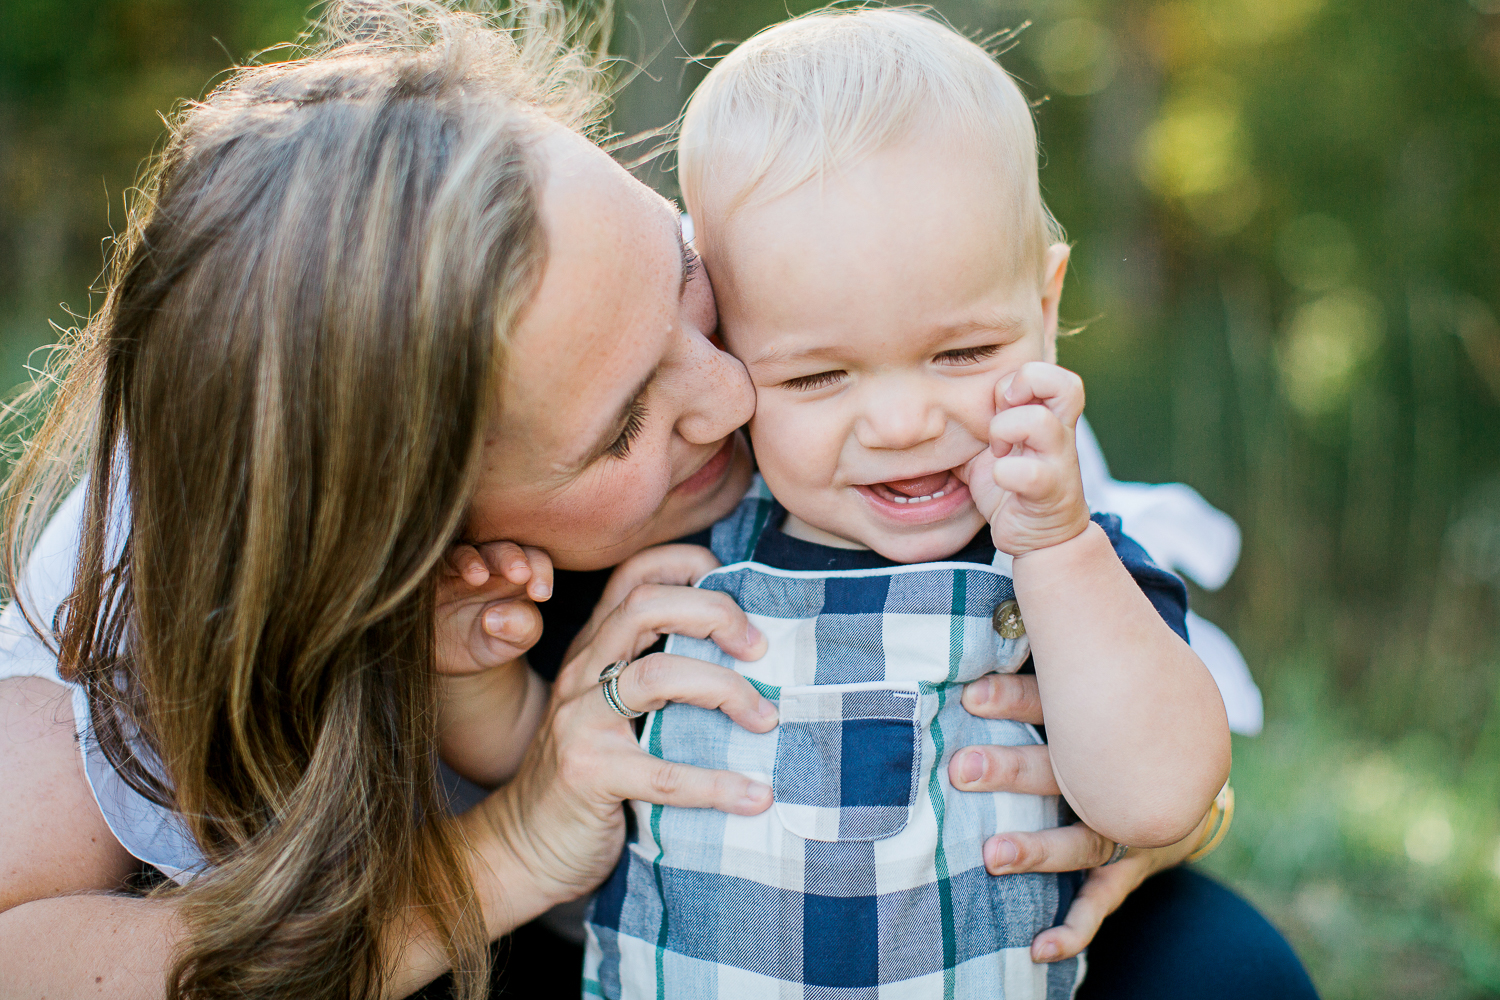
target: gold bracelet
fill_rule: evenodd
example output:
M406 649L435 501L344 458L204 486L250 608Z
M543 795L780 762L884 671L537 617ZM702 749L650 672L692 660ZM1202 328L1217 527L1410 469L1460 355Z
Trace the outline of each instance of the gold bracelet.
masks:
M1195 862L1209 855L1221 844L1229 829L1233 818L1235 806L1235 798L1233 788L1226 782L1211 805L1206 826L1197 844L1186 860L1190 862Z

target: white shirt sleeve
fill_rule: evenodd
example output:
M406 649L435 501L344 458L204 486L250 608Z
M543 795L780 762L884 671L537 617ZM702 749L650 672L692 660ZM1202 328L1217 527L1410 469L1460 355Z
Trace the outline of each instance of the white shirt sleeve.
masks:
M1118 514L1125 533L1138 542L1159 566L1185 575L1209 591L1222 587L1239 561L1241 534L1232 518L1213 507L1193 489L1183 484L1149 484L1120 482L1111 478L1101 447L1084 417L1077 424L1076 443L1085 496L1091 511ZM1263 727L1263 700L1236 645L1221 629L1190 611L1187 616L1190 645L1204 662L1221 690L1231 731L1245 735L1257 735Z
M38 676L64 684L58 672L57 641L50 631L58 608L71 592L82 532L82 514L87 484L80 484L64 501L44 530L28 561L19 586L19 594L0 611L0 679L19 676ZM18 605L23 601L33 621L45 634L38 635Z

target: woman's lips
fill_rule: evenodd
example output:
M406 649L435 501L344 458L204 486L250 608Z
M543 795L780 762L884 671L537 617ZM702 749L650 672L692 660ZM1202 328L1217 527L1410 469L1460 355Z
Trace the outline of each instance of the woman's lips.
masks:
M736 435L731 434L712 457L692 475L672 489L673 493L696 493L721 480L727 472L734 450Z
M856 490L862 495L877 514L902 524L921 525L934 523L944 520L971 503L970 493L966 485L951 471L890 483L879 483L856 486Z

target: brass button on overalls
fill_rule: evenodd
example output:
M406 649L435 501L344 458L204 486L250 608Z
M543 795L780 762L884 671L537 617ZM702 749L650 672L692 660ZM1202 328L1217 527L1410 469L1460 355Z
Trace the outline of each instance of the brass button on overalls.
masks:
M1007 600L998 605L993 614L993 628L1003 639L1018 639L1026 634L1026 628L1016 600Z

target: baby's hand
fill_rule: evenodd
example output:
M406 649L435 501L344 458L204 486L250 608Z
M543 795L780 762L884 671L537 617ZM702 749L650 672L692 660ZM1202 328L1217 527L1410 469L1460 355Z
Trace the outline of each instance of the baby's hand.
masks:
M441 675L473 675L513 661L525 654L541 637L542 621L536 602L547 600L552 594L553 568L549 556L543 550L502 541L481 544L457 543L448 552L438 576L435 613L436 669Z
M1074 436L1076 423L1084 405L1083 383L1076 374L1053 364L1032 361L996 385L996 414L989 426L991 445L967 464L963 474L978 509L991 526L994 543L999 550L1017 556L1067 541L1081 533L1089 524L1089 511L1084 498Z

